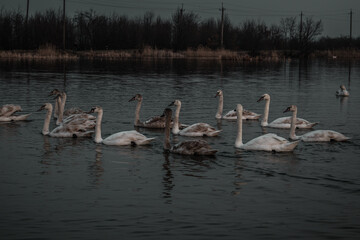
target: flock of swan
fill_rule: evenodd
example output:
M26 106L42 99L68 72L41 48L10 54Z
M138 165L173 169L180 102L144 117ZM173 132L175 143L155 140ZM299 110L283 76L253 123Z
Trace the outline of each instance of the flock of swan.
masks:
M301 136L295 134L296 129L303 128L312 129L318 122L310 122L297 116L297 107L294 105L289 106L284 112L292 112L292 116L277 118L269 123L270 95L266 94L262 95L258 101L265 101L265 106L263 115L252 112L244 109L241 104L237 104L236 108L223 115L223 107L224 99L222 90L218 90L215 96L219 98L218 107L215 119L232 119L237 120L237 134L235 142L235 147L239 149L254 151L265 151L286 152L293 151L300 141L309 142L338 141L347 141L349 138L338 132L331 130L317 130L311 131ZM51 103L46 103L37 111L46 110L46 114L42 132L42 134L52 137L92 137L95 131L94 143L109 145L146 145L151 143L156 138L149 138L135 130L124 131L113 134L103 139L101 133L101 127L103 115L103 110L100 106L93 107L90 111L86 112L78 108L65 109L67 97L66 93L57 89L50 92L49 96L55 96L55 110ZM165 129L164 145L163 146L165 152L187 155L214 155L218 151L214 149L204 140L200 139L183 141L175 145L171 146L170 139L170 134L192 137L214 137L220 135L222 130L218 130L207 123L195 123L191 125L181 124L179 121L181 106L181 100L176 100L168 105L162 116L154 116L144 121L140 121L140 110L143 99L141 94L137 94L128 101L137 101L134 123L134 127ZM243 144L243 129L242 125L243 120L259 120L262 116L261 127L273 128L290 129L289 140L286 139L273 133L268 133L257 137ZM21 107L17 105L10 104L0 107L0 122L6 122L26 120L30 114L16 115L15 113L21 111ZM337 96L349 97L349 93L343 84L336 93ZM52 116L56 121L56 127L50 131L50 124ZM175 112L173 118L173 111L168 107L175 106ZM97 114L96 118L92 113Z

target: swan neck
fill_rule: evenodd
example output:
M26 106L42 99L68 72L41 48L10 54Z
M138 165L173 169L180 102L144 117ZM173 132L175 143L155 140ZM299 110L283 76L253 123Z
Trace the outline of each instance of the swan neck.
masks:
M136 126L140 125L140 112L142 101L142 99L141 99L139 100L138 100L135 112L134 126Z
M163 147L165 151L166 151L170 150L171 146L170 143L170 132L171 118L171 114L170 116L166 116L165 129L165 134L164 143Z
M57 97L55 101L54 117L54 118L58 118L59 114L59 102Z
M289 135L290 139L294 140L297 139L296 132L295 134L296 126L296 121L297 113L297 109L295 109L292 114L291 121L290 136Z
M223 106L223 95L221 95L219 96L218 107L217 112L215 117L216 119L220 119L222 118Z
M172 131L173 134L178 134L180 132L179 127L179 117L181 106L182 105L177 105L175 113Z
M263 117L261 124L261 126L267 126L268 124L269 109L270 105L270 99L266 99Z
M53 110L52 107L52 105L47 111L43 127L42 134L44 135L48 135L49 133L49 127L51 119L52 111Z
M57 99L57 103L60 107L58 109L58 117L56 123L58 125L60 125L63 121L63 116L65 104L63 104L63 101L65 101L60 99L62 98L58 97ZM66 96L65 99L66 101Z
M240 147L243 145L242 134L242 110L241 108L238 112L239 108L237 108L237 126L238 124L237 135L235 145L235 147L239 148Z
M98 115L96 121L95 133L95 137L94 141L97 143L101 143L103 140L101 136L101 125L103 114L103 110L102 110L98 112Z

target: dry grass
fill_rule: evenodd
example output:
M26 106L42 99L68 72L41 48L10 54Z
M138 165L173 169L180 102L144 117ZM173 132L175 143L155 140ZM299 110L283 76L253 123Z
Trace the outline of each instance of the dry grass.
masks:
M47 44L43 46L38 47L40 48L36 50L27 50L29 51L22 50L4 51L0 51L0 58L3 59L7 59L28 60L44 60L48 61L61 60L74 60L79 59L77 55L66 52L61 51L56 49L54 45L49 44Z
M188 49L184 51L175 52L171 50L151 48L152 47L144 47L143 49L131 50L111 50L85 51L71 52L58 50L52 45L45 45L36 50L28 51L19 50L9 51L0 51L0 58L3 59L30 60L76 60L81 59L114 60L120 60L132 58L170 59L200 59L204 60L209 59L229 60L237 62L259 62L263 61L268 62L276 62L285 60L287 58L292 58L298 55L294 52L280 51L261 51L256 56L252 56L244 51L232 51L224 49L211 50L211 49L203 47L199 47L196 49ZM310 55L311 58L360 58L360 50L337 50L335 51L319 51L315 52Z

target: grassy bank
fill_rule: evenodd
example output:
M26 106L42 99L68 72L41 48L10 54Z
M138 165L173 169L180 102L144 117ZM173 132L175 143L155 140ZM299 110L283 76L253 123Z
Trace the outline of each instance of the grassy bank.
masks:
M35 50L24 50L0 51L0 59L23 60L44 60L48 61L57 60L74 60L85 59L108 60L121 60L131 58L164 59L203 59L201 60L212 59L252 62L265 61L281 61L285 59L297 58L300 54L295 51L261 51L255 54L250 54L244 51L238 52L223 49L213 50L206 48L199 48L195 50L189 49L185 51L181 51L175 52L171 50L155 49L148 47L137 50L119 50L75 51L64 51L57 49L51 45L47 45ZM343 58L347 59L352 58L360 59L360 50L336 50L332 51L328 50L326 51L315 51L308 56L311 58Z

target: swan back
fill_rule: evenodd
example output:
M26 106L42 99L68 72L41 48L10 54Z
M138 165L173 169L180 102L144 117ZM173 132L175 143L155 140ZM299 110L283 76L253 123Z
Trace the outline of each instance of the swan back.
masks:
M3 105L0 109L0 116L3 117L8 117L19 111L23 111L22 110L20 105L6 104L8 105Z

